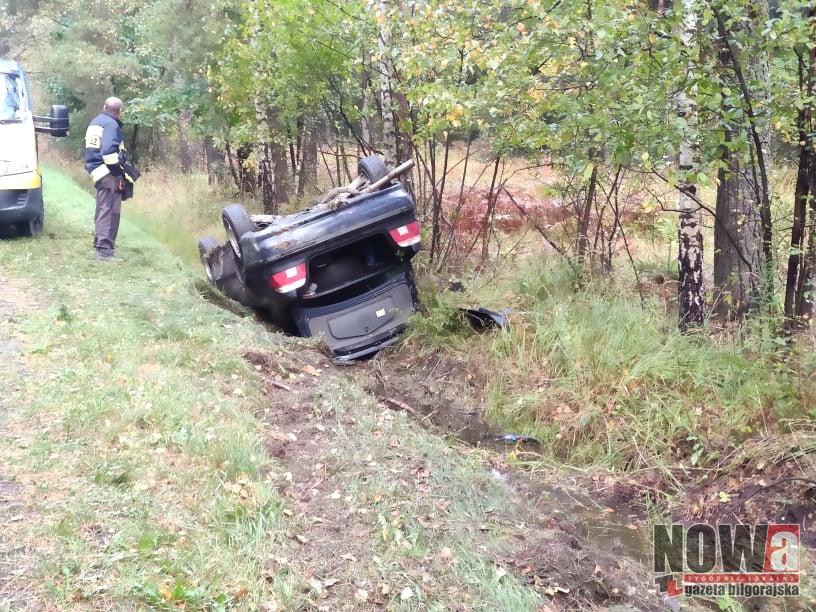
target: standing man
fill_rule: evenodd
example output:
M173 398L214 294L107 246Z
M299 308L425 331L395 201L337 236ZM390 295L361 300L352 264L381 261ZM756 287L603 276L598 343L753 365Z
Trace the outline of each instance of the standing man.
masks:
M115 261L114 249L120 221L122 197L125 186L125 171L123 167L126 161L122 124L119 118L122 111L122 101L115 97L110 97L105 100L102 112L93 119L87 129L85 137L85 168L94 182L96 197L94 244L96 258L105 261Z

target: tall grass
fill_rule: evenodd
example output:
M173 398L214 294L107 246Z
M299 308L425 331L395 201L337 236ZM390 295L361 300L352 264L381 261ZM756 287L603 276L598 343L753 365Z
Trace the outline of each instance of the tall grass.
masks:
M726 333L705 328L689 335L678 333L674 312L666 308L666 286L657 285L642 299L624 275L597 280L578 277L573 267L540 260L520 264L513 280L499 279L486 291L480 291L481 304L512 306L511 325L506 330L462 340L447 324L456 303L467 303L473 296L441 293L426 300L431 314L417 324L418 343L443 347L480 362L492 374L487 381L485 413L491 422L505 430L524 433L543 440L542 452L551 459L576 466L634 470L655 467L666 470L715 466L727 450L739 447L747 439L777 436L787 431L789 419L816 419L816 412L808 413L808 402L816 390L809 373L816 360L807 347L782 348L762 320Z
M220 240L225 239L220 213L221 209L233 200L245 204L250 211L256 212L251 198L237 193L230 185L211 185L206 176L199 174L172 174L147 169L136 183L134 198L123 202L123 216L163 244L175 255L188 264L198 264L197 239L210 235ZM81 161L69 157L57 147L44 147L43 157L48 164L74 179L78 185L92 195L93 189Z

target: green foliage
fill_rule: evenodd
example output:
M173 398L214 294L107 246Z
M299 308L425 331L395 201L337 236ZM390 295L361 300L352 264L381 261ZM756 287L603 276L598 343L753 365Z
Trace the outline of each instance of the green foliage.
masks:
M354 110L354 81L359 81L354 64L361 62L359 51L364 36L360 33L366 22L355 19L363 16L358 5L321 3L304 8L300 2L246 3L240 19L208 67L208 75L217 92L218 105L229 119L230 139L237 143L255 143L258 139L259 112L263 115L268 109L274 112L274 124L269 127L272 138L284 142L296 138L305 118L312 124L328 103L327 98L352 98L352 102L342 107L347 110ZM338 117L328 117L328 122L337 121ZM261 134L264 141L270 134Z
M438 346L464 354L482 354L491 372L487 392L487 413L492 422L506 431L522 431L541 440L544 457L577 466L601 466L618 470L657 467L666 470L704 468L716 464L724 450L755 436L781 434L788 419L802 419L803 398L815 392L799 372L808 371L813 359L804 351L793 351L786 362L780 364L772 330L759 321L736 336L681 334L668 322L662 299L657 295L641 301L622 284L611 290L605 281L583 277L567 265L534 264L519 271L510 329L477 336L452 332L449 327L449 299L428 301L430 313L414 328L415 342L428 348Z

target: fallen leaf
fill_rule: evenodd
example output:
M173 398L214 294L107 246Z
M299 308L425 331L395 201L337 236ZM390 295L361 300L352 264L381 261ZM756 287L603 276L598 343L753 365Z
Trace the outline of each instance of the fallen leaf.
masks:
M417 519L419 523L423 528L427 529L436 528L440 527L440 525L434 522L432 517L428 516L422 516Z
M339 583L339 579L337 579L331 578L333 579L328 579L323 582L323 586L327 588L333 587L334 586Z
M166 583L159 584L158 591L166 601L170 601L173 597L173 592Z
M447 499L441 499L436 502L437 509L438 508L442 510L443 510L447 509L450 505L451 504L451 500Z
M362 603L366 603L368 600L368 591L364 589L358 589L355 593L355 601Z

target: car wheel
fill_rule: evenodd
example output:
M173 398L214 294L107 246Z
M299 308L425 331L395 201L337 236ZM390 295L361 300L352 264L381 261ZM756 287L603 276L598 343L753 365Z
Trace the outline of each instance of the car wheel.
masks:
M369 156L358 160L358 175L363 176L368 180L370 184L378 181L388 175L389 169L383 160L377 156Z
M215 248L219 246L219 242L213 237L207 237L202 238L198 242L198 248L201 261L208 279L210 283L214 284L215 280L214 275L210 261L205 255L212 251Z
M42 212L35 217L27 222L17 224L17 229L20 234L27 237L33 237L42 234L44 222Z
M198 241L198 245L199 255L203 257L207 253L219 245L219 242L214 237L208 236L203 238Z
M222 219L226 232L229 243L233 251L236 261L238 269L242 272L243 264L243 255L240 244L241 237L250 232L255 231L255 226L250 217L243 206L239 204L230 204L222 210Z

